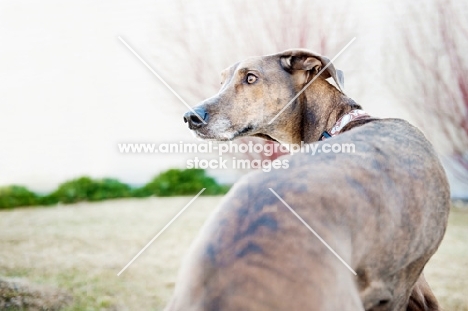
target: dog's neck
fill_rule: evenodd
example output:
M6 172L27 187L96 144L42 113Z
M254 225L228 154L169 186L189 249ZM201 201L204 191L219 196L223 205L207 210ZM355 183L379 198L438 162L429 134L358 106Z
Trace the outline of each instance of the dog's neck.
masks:
M289 135L285 135L283 143L298 144L302 142L307 143L312 143L319 140L322 133L331 129L335 124L339 118L354 109L362 109L359 105L350 98L345 95L325 80L319 78L314 81L301 95L298 99L297 106L293 115L293 119L287 123L291 126L287 131Z

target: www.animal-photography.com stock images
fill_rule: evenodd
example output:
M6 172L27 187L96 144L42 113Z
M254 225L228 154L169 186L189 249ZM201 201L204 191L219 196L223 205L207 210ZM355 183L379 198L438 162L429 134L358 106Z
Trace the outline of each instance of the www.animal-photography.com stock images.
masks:
M180 0L22 1L0 1L0 310L57 311L468 311L468 56L468 2L452 0L355 0L343 1L287 0L249 1Z

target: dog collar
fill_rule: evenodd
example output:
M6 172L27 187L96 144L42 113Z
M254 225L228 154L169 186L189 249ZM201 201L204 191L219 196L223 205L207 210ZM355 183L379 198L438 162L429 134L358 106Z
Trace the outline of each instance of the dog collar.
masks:
M340 118L337 121L330 131L324 131L320 137L319 140L325 140L325 139L333 137L339 134L344 127L351 122L357 120L369 117L371 116L368 114L363 110L359 109L355 109L344 115Z

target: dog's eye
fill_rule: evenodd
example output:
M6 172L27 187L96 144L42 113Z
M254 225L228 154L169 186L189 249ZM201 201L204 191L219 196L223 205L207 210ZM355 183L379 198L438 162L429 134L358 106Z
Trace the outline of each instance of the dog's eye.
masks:
M246 82L249 84L251 84L257 81L257 77L256 76L252 74L248 74L246 78Z

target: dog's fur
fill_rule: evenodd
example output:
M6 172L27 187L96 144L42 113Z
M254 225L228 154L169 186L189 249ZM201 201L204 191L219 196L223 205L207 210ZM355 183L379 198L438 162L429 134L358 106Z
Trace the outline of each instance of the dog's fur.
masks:
M431 145L419 130L401 119L370 119L348 125L340 135L319 143L355 144L355 153L327 154L297 154L289 157L290 169L251 173L236 184L207 222L191 248L181 269L174 295L166 311L208 311L319 310L323 311L352 310L382 311L387 310L435 311L440 309L422 274L424 266L437 249L445 232L449 209L449 188L444 171ZM250 59L232 66L224 72L223 85L218 94L198 105L207 112L206 125L196 128L195 133L203 139L228 140L243 136L257 136L286 143L316 142L323 131L329 130L342 115L360 106L341 92L341 77L331 64L272 124L267 123L330 61L324 57L306 50L289 50L282 53ZM358 273L355 277L270 191L269 187L275 191ZM250 73L258 77L254 83L248 84L245 77ZM326 79L332 77L340 88L333 87Z

